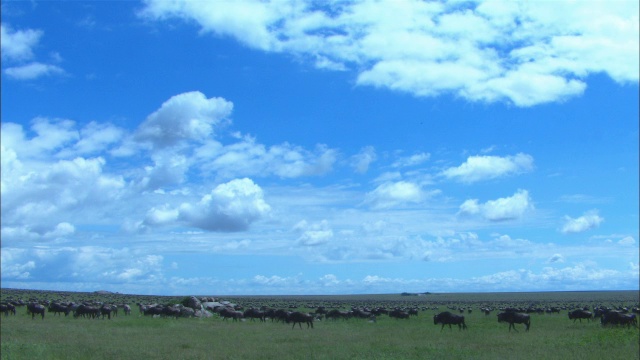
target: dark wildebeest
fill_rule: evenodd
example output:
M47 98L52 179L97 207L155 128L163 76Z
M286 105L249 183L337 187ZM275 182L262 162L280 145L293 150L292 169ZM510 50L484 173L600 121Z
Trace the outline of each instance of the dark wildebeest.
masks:
M510 332L512 327L516 332L517 330L514 324L516 323L520 324L524 324L526 327L526 331L529 331L530 323L530 315L511 311L508 311L497 314L498 322L509 322L509 330Z
M111 314L113 310L111 306L106 304L102 305L99 310L102 317L102 319L104 319L105 315L109 318L107 319L111 319Z
M568 314L569 319L571 320L575 323L576 320L580 320L585 319L587 319L589 322L593 316L594 315L590 312L585 310L578 309L576 310L570 311Z
M27 312L31 314L32 315L32 319L34 319L36 314L41 314L43 320L45 316L45 312L46 308L42 305L38 303L29 303L27 306Z
M244 318L250 318L252 322L255 318L259 319L261 322L265 322L265 319L266 313L257 309L253 308L248 308L250 309L245 310L243 314Z
M12 312L14 316L16 313L16 309L14 305L9 303L10 304L0 304L0 312L4 312L5 316L8 316L10 311L11 312Z
M394 309L388 313L388 316L391 317L398 319L408 319L410 318L410 314L407 312L400 309Z
M162 315L166 317L173 317L177 319L180 316L181 312L180 308L176 306L167 306L163 308L162 307L161 314Z
M328 319L335 319L333 320L340 318L344 319L348 319L352 316L352 312L348 311L341 311L337 309L331 309L326 315L325 313L325 318Z
M55 302L50 304L48 308L48 312L53 312L55 317L56 314L64 313L66 317L68 315L70 311L69 307Z
M452 324L459 326L459 330L463 329L467 329L463 315L455 315L450 312L446 311L447 312L442 312L434 316L434 325L442 324L441 332L443 330L445 325L449 325L450 329Z
M74 318L77 318L81 316L83 317L94 318L98 317L100 314L100 308L93 306L82 304L81 305L77 307L74 314Z
M288 317L288 322L293 322L292 330L294 328L296 323L298 324L301 329L301 324L303 322L307 324L307 328L311 327L312 329L313 327L313 322L314 318L313 315L307 314L301 312L295 311L297 312L292 312Z
M219 316L223 318L224 321L228 318L232 318L234 322L235 321L239 321L237 320L243 318L243 314L241 311L237 311L226 307L219 312Z
M610 311L602 315L601 319L601 323L603 326L610 325L625 325L628 327L632 326L637 326L637 320L635 314L629 313L623 313L616 311Z

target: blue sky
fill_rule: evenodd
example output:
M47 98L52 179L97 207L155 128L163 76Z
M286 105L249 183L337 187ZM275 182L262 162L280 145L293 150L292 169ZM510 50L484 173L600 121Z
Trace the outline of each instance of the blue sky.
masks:
M142 294L335 294L417 292L536 291L639 289L638 155L639 22L637 1L575 2L431 2L398 0L313 2L276 1L2 2L2 221L2 287L85 291L104 290Z

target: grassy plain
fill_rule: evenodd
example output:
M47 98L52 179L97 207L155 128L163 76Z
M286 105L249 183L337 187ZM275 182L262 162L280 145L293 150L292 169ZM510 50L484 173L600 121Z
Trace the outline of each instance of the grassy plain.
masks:
M632 307L638 304L638 291L625 292L515 293L477 294L432 294L424 296L372 295L334 296L222 297L245 306L265 304L285 307L294 304L304 311L318 305L346 308L370 304L428 307L410 320L398 320L382 315L374 323L364 319L316 321L312 330L279 323L241 322L223 321L219 317L182 319L151 318L140 316L135 306L131 316L120 315L110 320L91 320L47 314L44 320L27 316L25 307L19 307L17 316L1 317L1 359L430 359L640 359L639 328L602 328L598 322L571 322L565 310L558 314L532 314L531 331L525 332L522 325L517 325L519 332L508 332L507 325L496 322L496 311L487 317L477 309L481 306L530 305L591 306L597 304ZM165 303L178 302L182 297L147 297L115 294L101 295L86 293L25 293L3 289L1 295L2 300L12 297L47 299L63 298L67 300L84 299L105 300L116 303L156 302ZM469 330L442 328L433 324L433 315L449 306L472 307L472 313L464 313Z

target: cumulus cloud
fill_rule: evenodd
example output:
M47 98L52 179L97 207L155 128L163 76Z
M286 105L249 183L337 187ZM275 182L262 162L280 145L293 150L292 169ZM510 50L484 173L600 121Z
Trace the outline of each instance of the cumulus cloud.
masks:
M328 243L333 237L334 233L326 219L316 223L309 224L306 220L302 220L294 226L294 231L300 234L298 240L298 244L306 246L315 246Z
M233 180L217 186L197 203L193 204L187 203L182 204L179 209L179 219L189 226L211 231L244 231L254 222L267 215L272 208L265 202L262 189L251 180L247 178Z
M4 70L5 74L10 77L19 80L32 80L40 77L45 76L60 74L64 74L64 70L60 67L55 65L54 65L35 62L15 67L9 67Z
M85 283L91 284L95 283L106 284L134 282L139 283L148 283L159 282L164 279L163 270L163 256L154 254L139 254L127 248L115 249L96 246L80 246L78 247L60 247L56 248L44 247L33 248L28 251L12 248L3 247L2 254L2 274L3 280L15 281L27 278L34 279L46 279L51 282L58 281L75 281L81 286Z
M547 263L560 263L564 262L564 257L560 254L553 254L547 261Z
M209 147L212 153L200 152L203 172L214 172L218 176L224 178L230 178L242 176L269 176L273 175L283 178L292 178L306 176L322 175L331 171L338 156L337 150L329 148L324 145L319 145L312 151L287 143L268 147L263 144L257 143L255 138L247 136L236 143L218 147Z
M234 104L222 98L208 98L200 92L195 91L176 95L165 101L159 109L147 117L137 130L135 137L138 141L150 143L154 148L164 148L175 145L184 141L203 141L211 136L214 132L214 127L222 123L231 113Z
M419 165L429 160L431 156L429 153L417 153L413 155L407 157L403 157L395 161L392 166L395 167L407 167Z
M514 156L498 157L500 156L472 156L468 157L466 162L457 167L452 167L442 171L441 175L447 178L454 179L464 183L471 183L484 180L492 179L504 176L528 172L533 169L533 157L526 154L520 153Z
M30 61L35 57L34 50L44 33L40 30L27 29L25 30L14 30L8 25L2 24L0 27L0 39L3 64L8 62L11 66L4 69L4 73L9 77L18 80L32 80L43 76L58 75L66 73L62 68L56 65L42 63L37 61Z
M109 147L119 143L123 138L125 134L124 130L118 127L108 123L100 123L93 121L83 127L79 132L79 138L72 148L68 148L60 152L60 157L65 157L77 155L85 155L105 152Z
M79 139L79 134L75 127L75 122L67 119L50 119L41 117L37 117L31 121L30 131L36 135L28 139L25 131L21 125L15 123L3 122L1 134L2 145L15 152L18 158L23 160L30 159L46 159L62 150Z
M14 30L9 26L1 23L0 28L0 43L1 55L3 60L28 60L34 57L33 49L38 43L43 34L42 30L35 30L31 29L23 30Z
M528 191L524 190L519 190L512 196L488 201L483 204L476 199L469 199L460 205L459 215L468 216L479 216L487 220L494 221L503 221L519 219L528 211L533 210L533 205L530 197Z
M592 1L588 2L560 1L541 3L488 1L484 2L460 2L386 1L335 2L316 6L310 3L293 4L288 2L204 2L148 0L140 15L148 19L158 20L181 19L198 24L202 32L231 37L253 48L265 51L291 53L307 59L318 68L357 71L357 84L387 88L420 96L438 96L442 94L452 94L469 100L486 102L507 101L519 106L529 106L562 100L582 94L586 87L585 80L589 74L603 73L620 83L637 82L639 77L639 48L638 3L634 1ZM399 22L389 18L388 13L394 13Z
M618 244L628 246L626 245L631 245L635 244L635 239L631 236L625 236L625 237L618 241Z
M352 165L356 172L361 174L366 173L371 163L377 160L377 156L374 147L368 146L361 149L359 153L353 156L351 160Z
M572 218L568 216L565 216L565 222L561 230L561 232L565 234L572 233L578 233L590 230L599 226L605 219L598 215L598 210L592 210L577 218Z
M365 203L375 208L387 208L422 202L427 197L427 193L418 184L407 181L398 181L396 182L385 182L372 191L366 194L365 199Z
M3 226L17 226L29 224L38 224L43 227L61 216L70 216L67 212L86 207L93 208L112 200L118 199L125 184L121 176L113 176L102 172L106 161L101 158L83 158L79 157L72 160L60 160L40 169L38 173L34 173L29 169L22 169L25 176L10 179L3 170L2 177L2 184L8 188L3 190L2 213Z

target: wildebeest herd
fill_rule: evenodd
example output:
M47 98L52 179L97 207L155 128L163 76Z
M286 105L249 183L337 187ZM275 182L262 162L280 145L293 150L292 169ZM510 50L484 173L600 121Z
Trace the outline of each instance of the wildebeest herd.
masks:
M424 306L373 306L363 305L344 308L344 304L334 304L318 306L307 304L305 307L316 311L299 311L297 304L286 307L252 303L245 306L232 303L228 301L218 301L211 297L198 298L191 296L176 304L136 303L140 316L173 318L190 317L210 317L216 315L223 320L231 319L235 322L241 321L278 322L291 325L292 330L297 324L301 330L304 323L308 329L313 329L315 321L334 321L354 319L365 319L375 324L377 317L384 316L398 320L408 320L412 317L418 317L420 311L439 311L439 306L428 307ZM559 314L561 310L567 311L568 319L574 322L585 320L589 322L598 318L602 327L638 327L637 320L640 310L637 304L633 308L594 306L590 311L586 307L573 309L554 307L507 307L481 306L479 310L488 315L497 310L497 322L509 324L508 331L517 331L516 324L522 324L527 332L531 329L531 314ZM28 301L9 299L0 303L0 310L5 316L16 315L16 308L24 307L33 320L37 316L44 320L46 312L65 317L71 315L77 319L104 319L109 320L121 310L125 316L131 315L131 306L124 302L117 304L98 301L84 301L80 303L69 301L53 301L32 299ZM454 324L461 330L467 330L464 313L470 314L473 309L448 306L448 311L438 312L433 315L434 325L441 325L441 332L447 325L451 329Z

